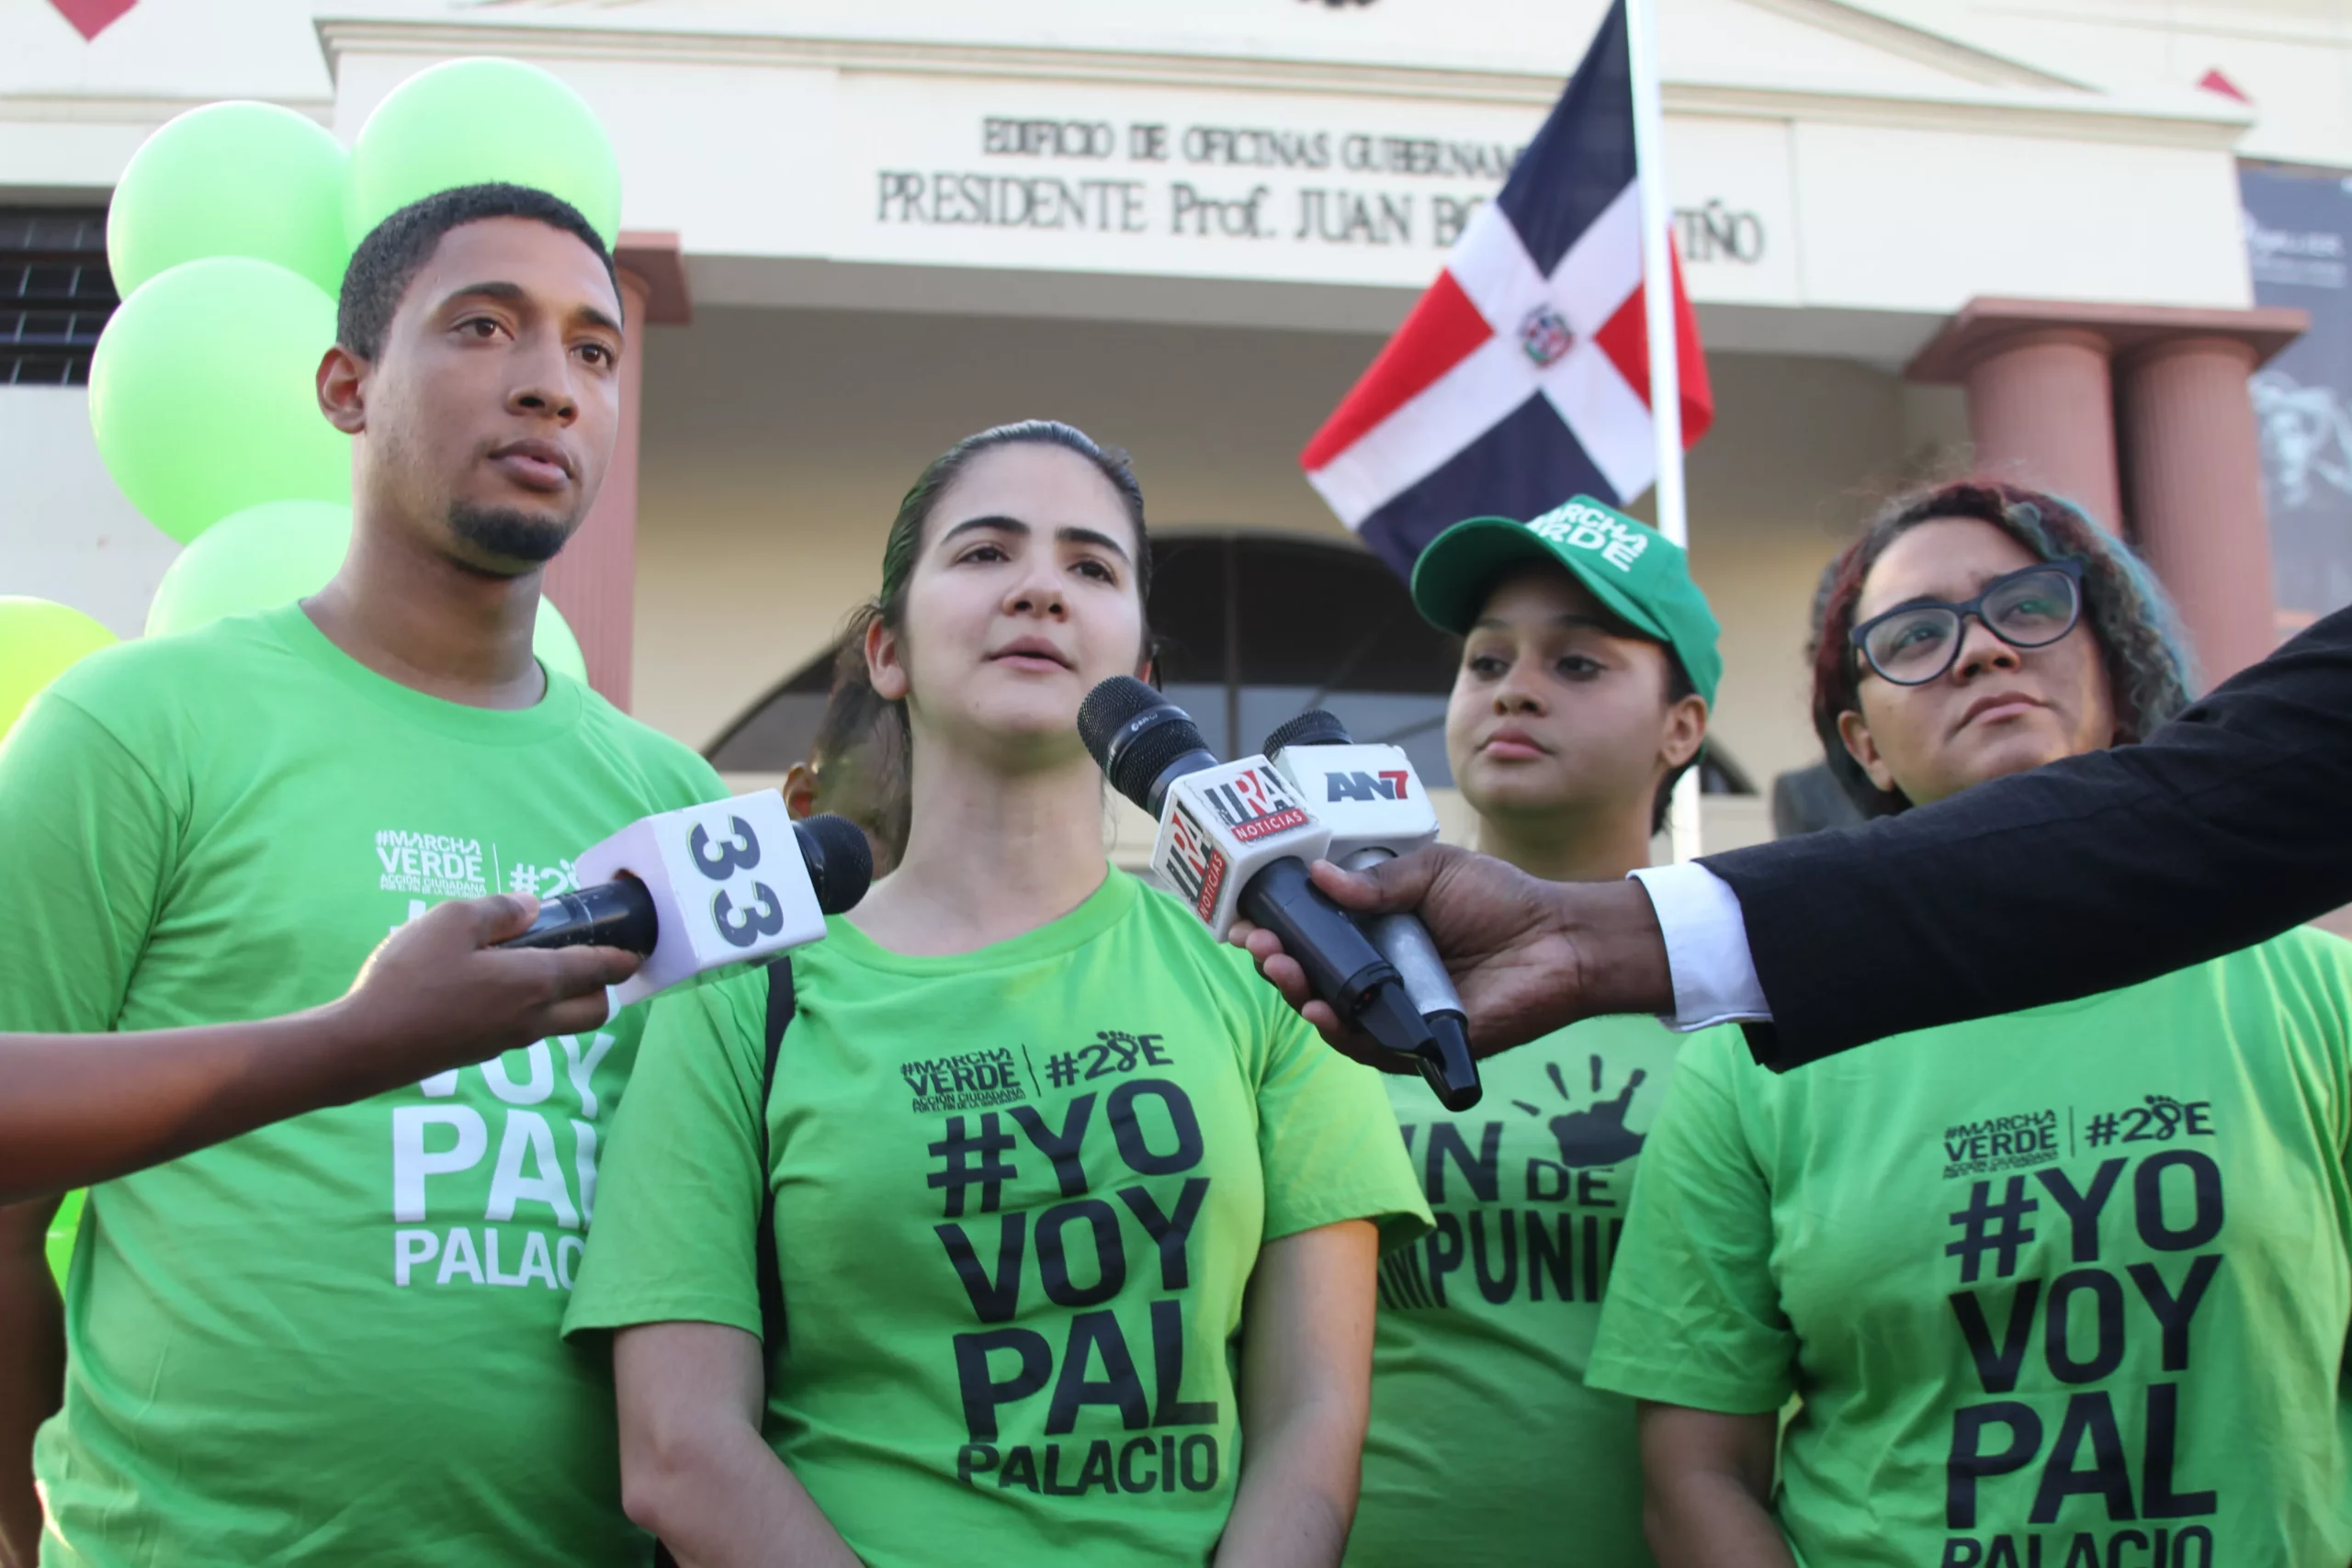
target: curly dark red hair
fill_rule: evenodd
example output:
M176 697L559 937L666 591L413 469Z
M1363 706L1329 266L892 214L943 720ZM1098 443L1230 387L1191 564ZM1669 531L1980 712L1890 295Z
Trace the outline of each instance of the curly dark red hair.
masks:
M1812 717L1828 768L1865 817L1894 814L1911 804L1899 791L1881 791L1846 750L1838 730L1839 715L1859 709L1860 657L1849 640L1859 597L1878 558L1900 536L1930 520L1962 518L1982 521L2003 531L2041 560L2074 559L2084 566L2084 617L2100 648L2117 711L2116 744L2138 740L2188 704L2193 674L2175 610L2143 561L2072 504L2044 492L1990 479L1966 479L1912 492L1892 502L1834 564L1826 587L1814 656Z

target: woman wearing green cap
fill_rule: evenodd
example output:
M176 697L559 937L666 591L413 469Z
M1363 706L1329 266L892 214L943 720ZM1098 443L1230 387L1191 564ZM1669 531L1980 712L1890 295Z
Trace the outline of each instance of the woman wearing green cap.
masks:
M1646 1564L1634 1401L1585 1387L1583 1372L1641 1147L1668 1085L1679 1039L1649 1018L1586 1021L1482 1064L1487 1095L1471 1112L1446 1113L1419 1077L1385 1079L1438 1229L1385 1261L1375 1342L1374 1406L1349 1568L1437 1562ZM1674 782L1698 757L1721 667L1715 623L1678 546L1613 510L1580 497L1530 523L1487 517L1458 524L1423 552L1413 580L1414 601L1430 622L1465 638L1445 728L1454 782L1478 818L1478 849L1556 881L1620 878L1646 863Z

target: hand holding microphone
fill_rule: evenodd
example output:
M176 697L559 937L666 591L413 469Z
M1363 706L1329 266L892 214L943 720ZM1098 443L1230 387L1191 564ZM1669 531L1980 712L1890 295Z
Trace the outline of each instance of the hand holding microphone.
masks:
M535 901L524 894L446 901L394 930L368 958L346 996L332 1007L355 1040L350 1058L355 1073L369 1072L367 1063L380 1058L385 1064L353 1098L456 1066L468 1066L551 1035L591 1030L605 1021L608 988L625 980L639 967L639 955L607 941L564 944L564 951L534 954L507 951L532 945L506 933L526 929ZM535 913L543 920L550 906L541 904Z
M1656 912L1639 881L1555 884L1520 871L1506 862L1452 846L1435 844L1352 872L1326 862L1309 868L1315 887L1363 920L1411 911L1424 925L1461 996L1476 1056L1486 1057L1534 1040L1583 1018L1610 1014L1655 1014L1672 1002L1671 980ZM1316 995L1306 971L1287 950L1278 932L1237 925L1231 935L1250 951L1260 970L1335 1048L1378 1066L1372 1046Z
M1143 682L1118 676L1093 688L1078 717L1080 736L1114 786L1160 822L1152 865L1189 903L1213 933L1222 938L1238 915L1274 932L1339 1020L1415 1065L1450 1110L1468 1110L1482 1093L1476 1072L1457 1030L1450 1044L1415 1008L1395 967L1345 913L1310 883L1306 863L1325 853L1332 835L1262 755L1219 764L1189 716Z
M504 895L446 902L397 928L374 952L344 998L302 1012L261 1021L96 1034L0 1033L0 1201L13 1202L129 1174L292 1115L356 1100L556 1034L591 1031L607 1016L606 987L636 968L635 955L595 945L561 952L499 952L493 944L528 922L537 902L527 896Z
M1385 744L1357 745L1337 716L1318 708L1300 715L1276 728L1264 742L1263 752L1332 830L1324 858L1346 869L1360 872L1437 842L1440 823L1403 749ZM1441 1062L1476 1084L1463 1003L1428 931L1415 914L1403 911L1359 918L1377 951L1396 969L1408 996L1439 1039Z
M580 891L548 900L528 930L501 946L512 948L613 947L645 955L641 967L611 995L616 1009L707 971L762 959L824 936L824 916L851 909L864 897L872 875L871 848L862 829L845 818L826 814L794 822L779 793L765 791L642 818L584 852L576 861Z

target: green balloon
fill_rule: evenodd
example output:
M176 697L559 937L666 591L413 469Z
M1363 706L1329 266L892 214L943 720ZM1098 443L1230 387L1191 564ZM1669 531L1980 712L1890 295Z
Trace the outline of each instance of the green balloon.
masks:
M544 70L510 60L474 57L436 65L405 81L382 101L365 122L351 153L346 236L355 245L391 212L439 191L479 183L505 182L548 191L576 207L610 247L618 238L621 180L611 142L592 108L571 87Z
M347 551L353 523L348 505L311 501L266 502L223 518L191 542L162 577L144 625L151 638L192 630L222 617L268 609L316 593L334 574Z
M125 299L99 337L89 378L89 409L98 451L118 485L133 505L170 536L188 542L221 517L270 500L349 501L352 443L320 412L315 391L316 367L335 338L335 305L317 287L281 266L243 257L215 257L184 263L155 277Z
M546 670L569 677L583 685L588 684L588 674L580 643L550 599L541 594L533 638L534 652Z
M45 1250L49 1265L62 1291L66 1281L74 1241L85 1203L85 1193L81 1189L66 1193L50 1224L45 1240Z
M271 104L234 101L211 104L178 116L150 136L132 157L117 186L107 215L107 255L116 288L124 296L180 263L213 256L244 256L279 265L332 295L337 293L351 249L344 232L347 156L330 132L302 115Z
M188 632L222 617L267 610L311 596L324 587L339 568L351 542L352 514L348 505L297 501L265 503L223 519L190 543L163 576L144 626L148 637ZM534 630L534 651L546 667L585 683L587 678L580 645L554 604L542 594Z
M83 658L119 640L111 631L93 618L70 607L36 598L0 596L0 736L5 736L31 700L61 673Z

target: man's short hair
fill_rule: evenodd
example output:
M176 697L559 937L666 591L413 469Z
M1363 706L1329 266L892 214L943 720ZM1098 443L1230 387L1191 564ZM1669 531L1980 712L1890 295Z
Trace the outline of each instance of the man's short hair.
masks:
M597 256L620 296L613 259L601 237L575 207L548 192L511 184L492 183L455 187L421 199L390 214L359 243L347 267L340 292L337 330L339 344L366 360L379 358L386 333L408 287L448 231L466 224L497 218L521 218L539 222L576 237Z

